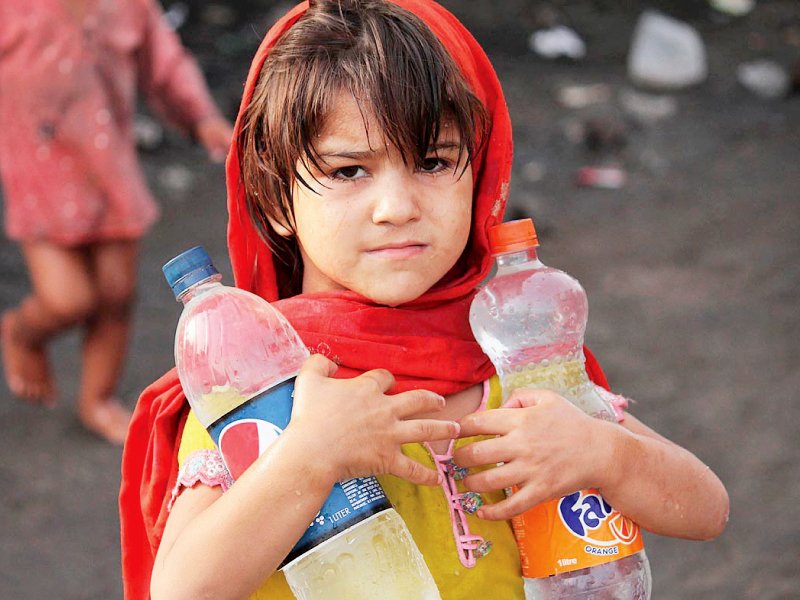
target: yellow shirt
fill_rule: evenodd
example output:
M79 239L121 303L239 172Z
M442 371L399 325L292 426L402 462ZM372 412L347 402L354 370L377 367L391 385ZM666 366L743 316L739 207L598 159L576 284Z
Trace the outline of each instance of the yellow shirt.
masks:
M522 600L524 597L517 546L509 522L484 521L473 515L466 515L469 532L491 542L492 549L471 568L464 566L459 558L447 498L441 486L419 486L390 475L378 477L388 498L406 523L432 574L444 600L471 600L484 597ZM215 448L212 439L192 413L187 421L179 451L179 463L181 467L193 451ZM254 600L292 600L293 598L282 572L278 571L271 576L250 599ZM431 468L436 466L433 456L423 444L414 443L402 446L404 454ZM487 408L497 408L501 403L501 391L497 377L490 379ZM499 502L504 496L502 491L481 494L485 503ZM455 441L454 447L458 448L479 438L468 438ZM465 491L461 482L456 482L460 494Z

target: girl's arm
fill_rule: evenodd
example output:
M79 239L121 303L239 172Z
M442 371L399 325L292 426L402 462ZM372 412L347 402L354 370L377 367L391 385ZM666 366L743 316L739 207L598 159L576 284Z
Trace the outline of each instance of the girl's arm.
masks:
M413 415L444 407L443 397L423 389L387 396L395 380L387 371L373 370L353 379L334 380L335 364L318 354L307 360L296 381L292 419L285 431L251 466L226 493L201 485L183 492L175 502L158 551L151 581L153 599L248 598L275 570L320 509L334 482L357 476L391 473L419 484L437 484L438 474L403 455L400 448L402 443L453 438L460 431L456 422L409 418Z
M561 497L582 489L597 488L611 505L649 531L663 535L695 539L709 539L721 534L727 522L729 503L726 490L714 473L693 454L659 435L627 413L622 426L590 417L557 394L548 390L520 389L513 393L505 408L469 415L460 421L463 437L481 434L499 437L469 445L459 450L454 457L459 466L468 467L497 463L503 466L469 476L464 480L467 488L479 492L519 486L519 491L500 503L482 507L478 515L488 519L507 519L549 499Z
M711 539L721 534L727 524L729 512L729 499L725 487L711 469L690 452L661 436L630 414L626 414L622 429L609 423L608 445L611 450L611 467L607 473L608 480L598 487L610 503L649 531L662 535L701 540ZM631 507L627 513L622 510ZM613 468L616 463L620 468Z
M172 508L156 558L151 583L152 599L247 598L275 570L311 522L327 496L334 482L323 461L309 461L301 432L291 431L291 425L224 495L219 489L201 485L183 491Z

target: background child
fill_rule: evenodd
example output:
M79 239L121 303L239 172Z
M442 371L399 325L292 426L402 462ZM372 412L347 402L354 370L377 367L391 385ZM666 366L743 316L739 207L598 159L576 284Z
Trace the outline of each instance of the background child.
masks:
M114 396L125 356L138 260L138 242L158 216L158 210L148 191L137 160L132 128L137 87L157 112L203 144L214 160L223 160L232 131L215 106L197 66L164 21L156 0L51 0L47 2L4 0L0 9L0 170L4 190L6 235L19 243L28 268L32 291L19 305L2 314L2 347L5 378L13 393L30 401L52 404L56 395L47 358L47 343L57 334L74 325L84 327L83 368L76 410L84 426L114 443L122 443L131 413Z
M388 495L409 526L445 598L464 598L488 592L501 599L523 597L516 544L506 519L541 502L582 488L598 487L616 508L653 532L692 538L714 537L725 527L728 498L720 482L700 461L626 414L621 427L589 418L555 393L527 390L512 396L513 409L498 409L498 380L470 333L467 317L472 295L491 267L486 230L502 219L511 164L511 128L499 83L485 55L464 28L440 6L425 0L349 0L301 4L271 30L253 62L237 126L237 142L228 161L229 245L237 285L277 302L308 345L322 355L312 356L298 377L291 424L284 433L225 494L211 440L187 410L174 370L148 389L141 399L124 449L121 500L124 583L127 597L147 597L152 579L153 597L245 597L257 590L259 597L291 598L281 574L273 572L317 512L334 481L356 475L379 474ZM463 466L505 465L469 475L458 490L481 491L488 503L453 532L448 495L436 484L449 476L453 458ZM596 383L606 383L590 354L587 365ZM518 484L524 491L504 501L502 488ZM493 543L491 552L467 541L478 538ZM201 466L199 475L177 465Z

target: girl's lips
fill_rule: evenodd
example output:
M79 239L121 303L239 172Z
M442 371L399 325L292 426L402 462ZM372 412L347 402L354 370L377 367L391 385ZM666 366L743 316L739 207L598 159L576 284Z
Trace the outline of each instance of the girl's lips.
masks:
M366 251L368 255L380 258L395 259L404 259L414 257L422 254L427 247L427 244L415 243L409 243L409 244L389 246Z

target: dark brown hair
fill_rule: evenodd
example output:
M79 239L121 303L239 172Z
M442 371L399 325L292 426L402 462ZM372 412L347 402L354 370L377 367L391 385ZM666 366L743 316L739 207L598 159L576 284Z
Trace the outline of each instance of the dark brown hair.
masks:
M470 162L478 151L488 124L487 111L469 88L454 61L426 24L419 17L385 0L312 0L309 10L279 39L263 66L252 98L243 115L241 131L237 140L241 174L249 215L273 251L281 298L299 293L302 280L302 263L295 238L287 239L276 234L269 224L268 217L294 228L292 193L294 182L307 185L297 171L298 160L319 167L319 158L313 142L340 91L347 90L358 100L363 114L373 114L388 142L397 148L405 160L420 167L445 120L459 129L461 151Z

